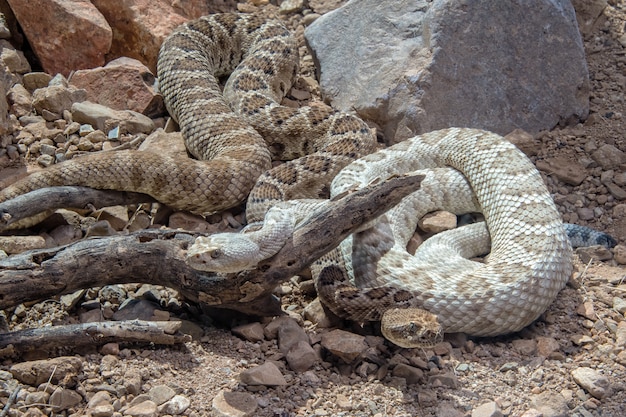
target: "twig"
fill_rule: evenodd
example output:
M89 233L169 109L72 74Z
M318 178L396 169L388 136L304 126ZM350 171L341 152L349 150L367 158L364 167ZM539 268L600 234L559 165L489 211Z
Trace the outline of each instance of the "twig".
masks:
M11 407L15 401L22 387L18 386L12 391L12 392L7 401L3 409L0 413L0 417L5 417L8 413L9 412Z

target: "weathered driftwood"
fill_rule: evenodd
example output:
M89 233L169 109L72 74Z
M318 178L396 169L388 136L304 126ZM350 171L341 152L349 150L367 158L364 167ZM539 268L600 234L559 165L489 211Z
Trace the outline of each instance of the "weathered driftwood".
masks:
M7 356L13 356L18 353L22 354L29 351L53 349L63 346L71 346L102 345L110 342L131 343L150 343L168 345L191 341L191 336L178 333L182 323L178 321L156 321L152 322L137 320L132 321L100 322L54 326L36 329L30 329L0 334L0 357Z
M19 196L13 199L0 203L0 232L20 220L24 219L59 208L81 208L92 207L96 209L117 205L124 205L148 202L155 202L153 198L145 194L129 192L105 190L98 190L86 187L70 186L59 186L39 189Z
M396 204L405 196L419 188L423 176L401 176L375 184L324 205L297 228L294 234L275 256L259 264L257 269L227 276L202 272L190 268L185 262L186 251L196 235L172 230L146 230L128 235L87 239L62 247L31 251L0 260L0 309L11 308L21 303L35 301L89 287L136 282L157 284L173 288L192 301L199 301L214 307L233 309L245 313L259 315L275 315L280 313L280 302L271 294L277 285L295 275L338 244L360 225L380 215Z

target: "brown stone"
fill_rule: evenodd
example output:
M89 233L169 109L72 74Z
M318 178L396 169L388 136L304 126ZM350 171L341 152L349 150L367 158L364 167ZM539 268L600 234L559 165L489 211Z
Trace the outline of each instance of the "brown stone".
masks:
M240 392L220 391L214 398L212 402L212 415L223 417L231 416L244 417L253 416L257 408L257 400L251 395L244 392Z
M91 2L83 0L33 0L26 2L17 0L8 1L28 40L45 71L51 74L61 73L66 76L74 69L92 68L103 65L105 61L105 54L110 50L112 39L112 31L102 14L95 8Z
M23 383L36 386L44 382L49 381L56 384L61 381L68 382L80 372L82 368L82 360L78 357L58 357L53 359L22 362L11 366L10 371L15 379Z
M540 143L529 133L521 129L516 129L504 137L506 139L515 145L521 150L529 157L537 155L538 151L540 147Z
M333 354L348 363L352 362L362 354L367 348L364 336L337 329L322 335L321 345Z
M155 76L148 68L139 61L132 58L122 57L110 62L106 66L76 71L69 80L70 84L78 88L86 90L87 100L104 105L116 110L132 110L150 116L156 116L165 112L162 96L154 90Z
M584 167L576 161L566 157L556 157L554 158L548 158L544 160L537 161L536 165L538 169L549 174L553 174L561 181L567 184L576 186L581 184L587 176L587 173Z
M248 385L284 386L288 384L281 372L275 364L268 361L261 365L241 372L240 377L242 383Z
M161 44L165 38L175 28L187 20L176 12L167 1L139 0L124 2L112 2L108 0L93 0L92 2L110 24L113 32L113 41L107 58L112 59L122 57L131 57L145 63L152 72L156 74L156 67L158 52Z
M551 337L537 337L537 351L539 355L544 357L548 357L554 352L560 349L560 346L557 340Z

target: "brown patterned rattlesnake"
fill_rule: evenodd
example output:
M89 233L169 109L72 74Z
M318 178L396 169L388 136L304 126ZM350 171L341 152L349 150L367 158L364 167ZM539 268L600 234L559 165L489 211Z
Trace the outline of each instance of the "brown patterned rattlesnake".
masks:
M317 196L321 188L329 183L339 170L353 160L374 150L375 136L362 120L322 105L297 109L281 106L280 102L290 89L298 68L297 44L291 34L281 23L253 15L217 14L189 22L176 29L163 43L158 60L159 85L170 113L179 123L188 151L199 160L188 158L174 158L155 153L135 151L100 152L64 162L33 174L0 191L0 202L39 188L61 185L80 185L94 188L142 192L176 209L206 214L232 207L244 201L249 193L252 204L247 213L249 221L259 221L272 201ZM271 155L281 160L307 156L271 169ZM232 73L222 95L217 77Z

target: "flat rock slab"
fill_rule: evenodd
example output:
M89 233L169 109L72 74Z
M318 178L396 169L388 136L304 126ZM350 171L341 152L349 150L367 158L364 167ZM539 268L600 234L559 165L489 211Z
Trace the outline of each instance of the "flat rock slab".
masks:
M395 143L420 133L451 126L483 128L505 135L518 127L532 133L587 118L589 110L589 83L584 51L573 7L568 0L542 0L530 7L522 2L507 3L506 8L499 1L465 2L460 0L408 1L353 0L341 8L320 17L305 30L305 38L319 66L321 92L339 110L354 110L363 117L377 123L389 143Z

